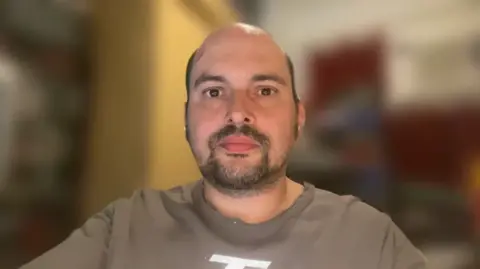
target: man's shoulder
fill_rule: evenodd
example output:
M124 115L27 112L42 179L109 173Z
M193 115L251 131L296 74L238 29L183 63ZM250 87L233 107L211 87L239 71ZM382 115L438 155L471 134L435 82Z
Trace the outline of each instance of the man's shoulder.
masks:
M328 249L332 250L332 253L341 253L360 268L371 268L374 266L380 268L425 268L425 258L411 243L397 226L393 222L389 216L364 202L358 198L351 195L339 195L323 190L316 190L312 208L311 216L320 215L320 211L328 212L322 220L318 222L320 227L322 240L328 244ZM323 220L325 225L321 225Z
M315 193L311 208L311 210L325 212L325 215L334 222L341 221L347 225L353 225L369 227L385 228L392 222L388 215L369 205L353 195L340 195L325 190L315 189Z
M143 215L149 215L153 217L165 211L166 207L184 206L191 203L191 192L198 182L193 182L186 184L177 186L164 190L149 188L143 188L135 190L130 196L128 196L116 199L107 206L101 212L97 214L97 217L106 217L109 219L130 218L134 215L142 214Z
M144 204L142 205L151 204L156 204L160 202L164 202L166 200L171 200L180 203L186 203L191 202L191 192L198 182L194 181L186 184L180 185L175 186L165 190L150 188L141 188L134 191L133 190L133 194L129 197L118 199L112 203L115 208L121 207L119 208L127 207L135 205Z

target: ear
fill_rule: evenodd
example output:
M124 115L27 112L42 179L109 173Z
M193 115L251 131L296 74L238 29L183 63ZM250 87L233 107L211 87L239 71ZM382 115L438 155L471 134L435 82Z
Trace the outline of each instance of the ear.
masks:
M297 105L297 121L299 130L298 130L300 134L303 129L305 125L306 119L306 112L304 104L301 102L300 101Z
M187 126L188 122L188 102L187 100L184 104L184 125Z
M189 137L188 132L188 102L189 101L185 102L184 107L184 130L186 139L188 142Z

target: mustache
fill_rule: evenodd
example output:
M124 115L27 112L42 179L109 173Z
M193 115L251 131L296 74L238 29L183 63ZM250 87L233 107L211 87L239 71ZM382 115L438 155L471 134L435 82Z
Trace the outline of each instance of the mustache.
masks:
M267 136L249 125L243 125L239 126L235 125L227 125L212 135L209 140L209 146L212 150L218 142L227 137L233 135L243 135L248 137L254 140L264 147L268 146L270 142Z

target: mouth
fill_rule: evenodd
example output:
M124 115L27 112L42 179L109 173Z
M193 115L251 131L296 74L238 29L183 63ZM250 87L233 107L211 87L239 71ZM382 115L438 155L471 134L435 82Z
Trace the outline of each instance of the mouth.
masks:
M248 152L259 148L260 144L251 138L246 136L240 135L233 135L227 137L220 141L219 146L223 149L230 153L243 153L243 154Z

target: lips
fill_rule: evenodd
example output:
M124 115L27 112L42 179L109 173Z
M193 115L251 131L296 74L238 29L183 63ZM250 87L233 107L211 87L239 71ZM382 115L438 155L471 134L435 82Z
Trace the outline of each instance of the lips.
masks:
M245 152L255 149L259 147L259 145L256 141L251 138L246 136L241 136L236 135L232 136L229 136L222 140L219 144L219 146L230 152L234 152L238 153Z

